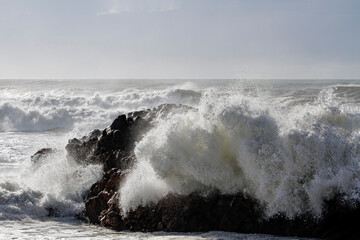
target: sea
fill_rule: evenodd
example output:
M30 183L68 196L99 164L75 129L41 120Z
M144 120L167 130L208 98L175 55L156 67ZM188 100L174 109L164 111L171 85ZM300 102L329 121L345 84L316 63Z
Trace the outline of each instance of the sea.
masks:
M84 209L84 197L92 184L102 177L102 167L95 164L81 166L67 157L65 147L69 139L84 136L94 129L105 129L118 115L139 110L150 109L166 103L187 105L192 107L189 112L171 115L165 119L156 119L155 126L136 144L135 153L138 161L128 174L120 190L121 194L120 205L124 213L139 206L157 201L170 192L185 194L199 190L216 189L227 194L241 191L254 197L264 204L264 211L268 218L282 212L290 219L304 213L311 214L316 218L321 217L323 201L342 192L346 204L356 204L360 199L360 80L324 80L298 79L278 80L222 79L184 80L173 79L133 80L95 80L89 79L75 80L0 80L0 239L219 239L265 240L280 239L302 239L295 236L288 237L215 231L194 233L166 233L162 232L146 233L123 231L119 232L88 224L76 218ZM52 148L55 152L41 161L32 161L31 156L41 148ZM57 209L56 216L49 216L49 209Z

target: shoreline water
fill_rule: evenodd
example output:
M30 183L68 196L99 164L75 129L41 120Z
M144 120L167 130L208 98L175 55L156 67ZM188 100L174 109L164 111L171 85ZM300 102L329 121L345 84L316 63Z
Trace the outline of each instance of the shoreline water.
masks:
M65 239L69 240L74 239L105 239L109 240L122 239L131 239L135 240L140 239L157 240L161 239L184 240L182 239L197 240L205 239L214 240L255 240L311 240L315 238L305 238L293 237L277 236L261 234L246 234L229 232L213 231L201 233L201 232L182 233L178 232L156 232L148 233L142 232L116 231L93 225L87 224L79 220L69 218L63 219L57 219L47 218L49 219L37 220L15 221L2 221L0 228L0 239L41 239L45 240L60 239Z

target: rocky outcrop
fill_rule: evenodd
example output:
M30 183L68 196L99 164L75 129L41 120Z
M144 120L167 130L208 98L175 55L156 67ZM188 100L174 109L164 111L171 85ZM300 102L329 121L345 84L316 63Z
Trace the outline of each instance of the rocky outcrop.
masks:
M178 112L189 111L190 107L182 105L165 104L151 110L146 110L134 112L118 116L111 125L102 131L98 130L94 130L90 134L79 139L76 138L69 140L66 149L68 153L68 157L81 164L101 163L104 167L104 174L101 180L94 184L91 188L86 198L84 214L89 222L119 229L122 225L119 207L117 205L118 200L116 192L118 188L119 183L124 177L125 172L134 164L135 160L133 152L136 142L140 140L145 133L154 125L154 121L159 118L165 118L174 113Z
M79 163L83 163L87 164L92 162L91 158L92 158L93 155L98 143L98 139L101 135L101 131L97 129L91 132L88 136L85 136L79 139L75 138L69 140L67 146L65 147L69 156L70 157L74 160Z
M340 195L324 203L324 212L322 218L317 219L310 215L303 215L293 219L289 219L280 214L270 219L264 217L262 204L255 199L242 193L230 195L224 195L215 190L210 193L195 192L185 196L173 194L168 195L156 203L138 207L125 214L121 212L119 204L119 186L129 170L136 160L133 151L136 142L140 140L145 132L149 130L157 117L166 117L174 111L187 111L189 107L170 105L162 105L155 109L135 112L120 116L107 128L102 131L98 130L93 131L89 136L78 139L71 139L66 147L69 157L82 164L95 163L101 163L104 167L104 176L91 187L86 199L84 214L89 222L118 230L128 229L134 231L202 231L217 230L247 233L260 233L309 237L319 237L329 239L357 239L360 235L360 208L357 204L349 205L344 203Z
M156 118L165 118L173 113L186 111L192 108L184 105L165 104L151 110L149 109L121 115L116 118L111 125L102 131L98 130L94 130L90 134L79 139L76 138L69 140L66 149L70 158L81 164L100 163L104 165L104 171L107 171L113 168L124 169L122 170L129 168L132 163L133 152L135 145L142 137L153 125Z
M120 182L124 176L119 169L114 168L105 173L100 181L94 184L91 188L87 196L87 200L85 206L84 214L88 219L91 223L95 223L99 224L104 216L111 214L109 211L111 206L112 206L111 202L109 203L110 198L114 203L115 199L114 195L118 189L118 187Z
M51 148L43 148L39 150L35 153L35 154L31 156L31 160L33 163L37 163L38 162L42 159L43 159L52 154L56 151L55 150Z
M182 231L186 232L193 231L201 231L220 230L224 231L253 232L259 224L258 220L261 216L261 209L259 204L256 200L246 197L242 194L228 195L223 195L218 192L214 192L204 196L200 193L194 193L187 195L182 195L170 194L161 200L156 204L148 206L141 206L136 209L129 212L124 218L124 224L128 229L136 231Z

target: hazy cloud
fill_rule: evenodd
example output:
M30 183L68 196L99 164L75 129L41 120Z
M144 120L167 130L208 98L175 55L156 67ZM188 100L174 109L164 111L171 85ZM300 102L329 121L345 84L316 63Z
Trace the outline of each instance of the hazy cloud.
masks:
M125 10L120 11L115 9L109 9L111 10L96 13L97 16L104 15L112 15L121 14L123 12L129 12L129 10L125 11Z
M175 0L112 0L108 5L108 10L103 11L99 12L96 14L97 16L102 15L114 15L124 13L134 13L138 12L142 13L163 12L172 11L178 9L178 6Z

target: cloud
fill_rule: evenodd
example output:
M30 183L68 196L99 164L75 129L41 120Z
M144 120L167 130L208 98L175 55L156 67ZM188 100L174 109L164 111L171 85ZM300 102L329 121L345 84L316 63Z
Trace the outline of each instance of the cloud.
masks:
M177 10L179 8L175 0L118 0L112 2L111 6L108 7L108 10L103 11L96 13L97 16L106 15L115 15L123 13L148 13L165 12Z
M124 10L120 11L116 9L109 9L109 10L101 12L96 13L96 16L107 15L115 15L120 14L124 12L129 12L129 10Z

